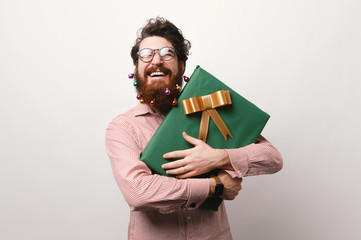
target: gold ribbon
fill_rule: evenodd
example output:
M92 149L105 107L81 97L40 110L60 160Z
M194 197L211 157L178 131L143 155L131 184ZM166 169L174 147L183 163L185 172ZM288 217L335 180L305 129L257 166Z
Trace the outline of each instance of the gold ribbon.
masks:
M206 142L208 131L210 116L220 131L226 142L228 134L231 138L233 138L232 134L220 116L215 108L232 104L229 92L228 90L221 90L211 94L199 97L195 97L183 100L182 101L183 108L186 115L202 111L202 114L198 139L202 139L205 143Z

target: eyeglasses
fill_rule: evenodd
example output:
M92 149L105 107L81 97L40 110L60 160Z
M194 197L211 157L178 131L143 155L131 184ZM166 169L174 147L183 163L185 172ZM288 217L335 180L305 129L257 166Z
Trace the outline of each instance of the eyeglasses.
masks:
M142 61L146 63L151 62L154 57L156 51L158 51L158 53L162 60L166 61L170 61L174 57L176 53L174 48L168 47L164 47L160 49L155 49L145 48L141 50L137 53L139 57L141 60Z

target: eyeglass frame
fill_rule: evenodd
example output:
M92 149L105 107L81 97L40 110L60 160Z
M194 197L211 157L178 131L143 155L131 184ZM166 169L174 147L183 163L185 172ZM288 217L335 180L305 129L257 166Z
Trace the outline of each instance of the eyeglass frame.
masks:
M164 47L163 47L159 49L144 48L141 50L137 52L137 54L140 60L145 63L148 63L152 61L155 55L155 53L157 50L160 57L163 61L169 61L173 59L177 54L176 49L172 47L166 47L168 46ZM165 58L164 60L162 55L160 55L160 51L165 48L167 48L173 50L174 54L174 56L170 57L172 58L166 60ZM152 51L152 56L150 60L148 61L144 61L140 55L140 52L146 49L147 49L148 49Z

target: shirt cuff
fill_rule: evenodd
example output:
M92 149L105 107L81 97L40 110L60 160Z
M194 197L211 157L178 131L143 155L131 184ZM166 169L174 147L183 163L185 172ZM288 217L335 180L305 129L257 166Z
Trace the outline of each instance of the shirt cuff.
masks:
M225 149L229 156L231 164L235 171L236 176L240 178L245 176L249 169L248 159L248 155L245 149L243 148L237 148L235 149ZM233 173L231 176L234 177Z
M185 207L190 210L198 208L204 201L208 198L210 185L209 180L208 178L203 178L201 179L186 179L189 181L190 189L190 195Z

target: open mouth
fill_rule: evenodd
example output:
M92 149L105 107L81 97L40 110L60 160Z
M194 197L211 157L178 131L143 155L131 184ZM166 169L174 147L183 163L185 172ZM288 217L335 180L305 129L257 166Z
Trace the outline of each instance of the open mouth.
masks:
M159 71L155 71L157 72L153 72L148 75L151 77L163 77L167 75L168 74L164 74L166 73Z

